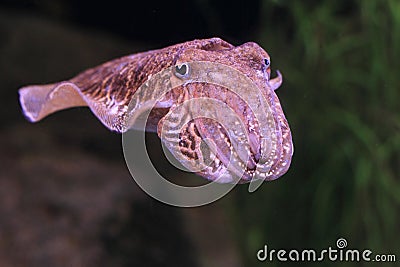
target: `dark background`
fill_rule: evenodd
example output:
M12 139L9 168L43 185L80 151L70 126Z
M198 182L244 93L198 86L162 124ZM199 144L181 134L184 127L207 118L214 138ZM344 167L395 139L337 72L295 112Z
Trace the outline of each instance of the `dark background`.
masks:
M336 239L344 237L352 249L370 249L375 254L395 254L400 260L400 153L400 80L400 3L394 0L372 1L343 0L307 1L226 1L81 1L74 0L20 1L8 0L0 3L0 97L1 101L0 236L0 266L281 266L282 262L258 262L256 252L266 244L272 249L336 248ZM264 183L255 193L248 193L246 185L238 186L222 200L204 207L186 209L171 207L158 202L141 192L130 176L123 158L120 135L110 132L84 107L57 113L36 124L27 123L20 111L17 90L24 85L57 82L71 77L84 69L117 57L198 38L215 37L220 37L235 45L250 41L258 42L271 56L273 70L278 69L283 73L284 83L277 92L292 130L295 149L292 165L288 173L276 181ZM148 138L153 161L162 161L157 137L151 134ZM324 266L354 266L354 263L324 261ZM375 266L361 262L359 266ZM383 266L397 266L390 262Z

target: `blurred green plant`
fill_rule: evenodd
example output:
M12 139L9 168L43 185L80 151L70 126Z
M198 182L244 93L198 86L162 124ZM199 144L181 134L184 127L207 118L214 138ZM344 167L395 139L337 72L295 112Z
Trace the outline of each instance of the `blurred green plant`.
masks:
M399 262L400 232L400 31L400 1L392 0L332 0L303 2L302 1L263 1L259 35L255 38L271 55L273 69L279 67L284 75L284 84L278 93L292 129L295 147L293 162L288 174L274 182L264 184L261 189L250 195L245 187L240 187L236 195L237 205L232 212L239 230L245 227L246 231L238 231L238 237L248 267L257 265L256 252L266 244L275 249L306 248L324 249L329 246L336 247L335 241L341 237L347 238L349 248L370 249L375 253L395 253ZM281 266L281 262L268 262L268 266ZM371 265L362 261L358 266ZM337 263L324 262L324 266ZM387 262L384 266L394 266Z

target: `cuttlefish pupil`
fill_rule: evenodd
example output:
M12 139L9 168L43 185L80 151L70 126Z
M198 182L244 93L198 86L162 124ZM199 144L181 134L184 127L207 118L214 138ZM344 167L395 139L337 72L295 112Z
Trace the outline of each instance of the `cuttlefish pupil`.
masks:
M132 125L127 124L128 112L139 113L144 103L156 101L146 123L146 131L157 132L162 141L169 145L169 149L174 150L175 157L184 164L193 166L199 163L207 163L205 167L195 172L209 180L225 183L235 181L248 182L252 179L274 180L286 173L290 165L293 152L293 145L290 129L275 91L282 83L282 75L277 70L277 77L270 79L270 57L258 44L249 42L236 47L220 38L211 39L195 40L155 50L135 54L112 60L96 67L84 71L73 78L54 84L25 86L19 90L21 106L26 117L32 122L36 122L57 111L78 106L88 106L97 118L109 129L121 133L127 131ZM156 74L173 68L173 74L179 79L187 80L173 88L160 98L159 93L160 88L145 87ZM184 108L180 108L187 100L213 99L197 106L199 117L186 121L187 115ZM201 72L196 73L199 80L192 82L190 76L198 69L193 69L197 62L209 63L208 78L204 80ZM174 129L173 120L183 123L179 129ZM205 139L212 149L205 150ZM193 67L188 62L194 63Z

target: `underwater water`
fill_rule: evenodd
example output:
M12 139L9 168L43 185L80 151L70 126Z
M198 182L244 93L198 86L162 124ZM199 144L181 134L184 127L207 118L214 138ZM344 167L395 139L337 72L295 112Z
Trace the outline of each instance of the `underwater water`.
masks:
M264 266L299 265L297 260L282 261L275 255L280 248L285 251L311 249L319 251L330 248L339 250L339 240L348 242L342 249L371 250L370 257L395 255L397 262L385 262L383 266L397 266L400 259L400 104L400 62L400 3L394 0L348 1L310 1L306 4L294 1L248 1L244 2L178 1L172 5L166 1L134 3L90 1L4 1L0 8L0 65L2 125L1 129L0 214L0 266ZM253 193L248 193L248 185L238 185L222 199L203 207L191 208L176 208L161 203L144 194L131 178L123 157L120 135L109 131L85 108L77 108L57 113L36 124L31 124L23 117L18 101L18 88L30 84L52 83L69 78L83 70L117 57L191 40L217 36L237 46L252 40L265 49L271 57L272 71L280 69L284 82L277 92L292 132L295 149L290 170L279 179L265 183ZM148 152L160 173L174 176L177 172L164 158L156 134L147 134ZM323 263L304 262L307 266L321 264L325 266L354 266L354 262L338 259L330 260L326 254ZM276 250L273 260L260 261L256 254L265 247ZM379 266L383 263L361 261L356 266ZM191 179L195 176L183 175L183 179Z

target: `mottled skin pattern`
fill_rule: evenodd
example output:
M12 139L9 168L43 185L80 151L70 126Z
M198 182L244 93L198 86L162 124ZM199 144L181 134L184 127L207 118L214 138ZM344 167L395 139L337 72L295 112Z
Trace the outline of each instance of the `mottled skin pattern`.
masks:
M255 175L264 180L272 180L278 178L288 170L293 152L291 133L278 99L274 91L281 85L282 77L279 72L276 78L270 80L269 56L259 45L250 42L236 47L218 38L196 40L175 45L162 49L135 54L110 61L99 66L85 71L68 81L50 85L24 87L20 91L20 99L25 115L32 121L37 121L58 110L76 106L89 106L97 117L110 129L119 132L125 131L122 121L130 101L137 90L149 77L168 67L190 61L209 61L227 65L239 71L248 77L259 89L259 93L264 95L271 107L275 123L279 158L274 159L274 163L268 173L256 173L256 165L260 158L260 128L263 122L258 122L246 103L234 93L228 89L214 84L202 83L188 83L171 90L162 100L157 102L149 117L146 130L157 131L160 137L165 115L169 112L173 112L175 106L186 100L201 97L213 98L224 102L235 111L245 125L249 137L250 157L245 167L241 182L250 181ZM207 179L214 180L226 168L232 151L231 142L224 128L217 122L210 119L198 118L186 124L181 131L179 144L182 157L188 160L198 159L202 152L200 143L203 138L210 138L217 147L216 157L209 168L198 173Z
M282 139L277 142L280 153L280 159L276 160L271 169L264 179L269 180L276 179L285 173L289 167L293 149L290 130L277 97L272 86L268 83L270 74L270 68L265 63L265 59L269 59L269 55L258 45L250 42L226 51L222 50L216 51L207 51L195 49L188 49L181 53L177 64L190 61L208 61L221 63L232 67L238 70L244 74L254 82L267 99L274 112L276 123L277 138ZM187 98L208 97L220 100L226 103L233 108L247 127L249 138L250 147L252 152L241 181L246 183L254 176L257 163L260 155L259 130L260 125L255 119L254 115L247 105L236 95L227 89L216 85L208 84L189 84L185 86L185 90L188 94ZM217 176L222 172L217 169L224 169L229 160L231 144L226 133L222 127L218 127L218 123L207 119L197 119L195 122L199 136L192 140L199 141L203 138L211 138L218 149L217 154L219 161L214 161L213 171L210 170L199 173L205 177L212 177ZM199 144L193 145L196 148L189 151L195 151L193 157L197 158L196 154L200 149ZM183 132L182 135L193 135L189 132ZM276 82L280 85L281 81L279 76Z

